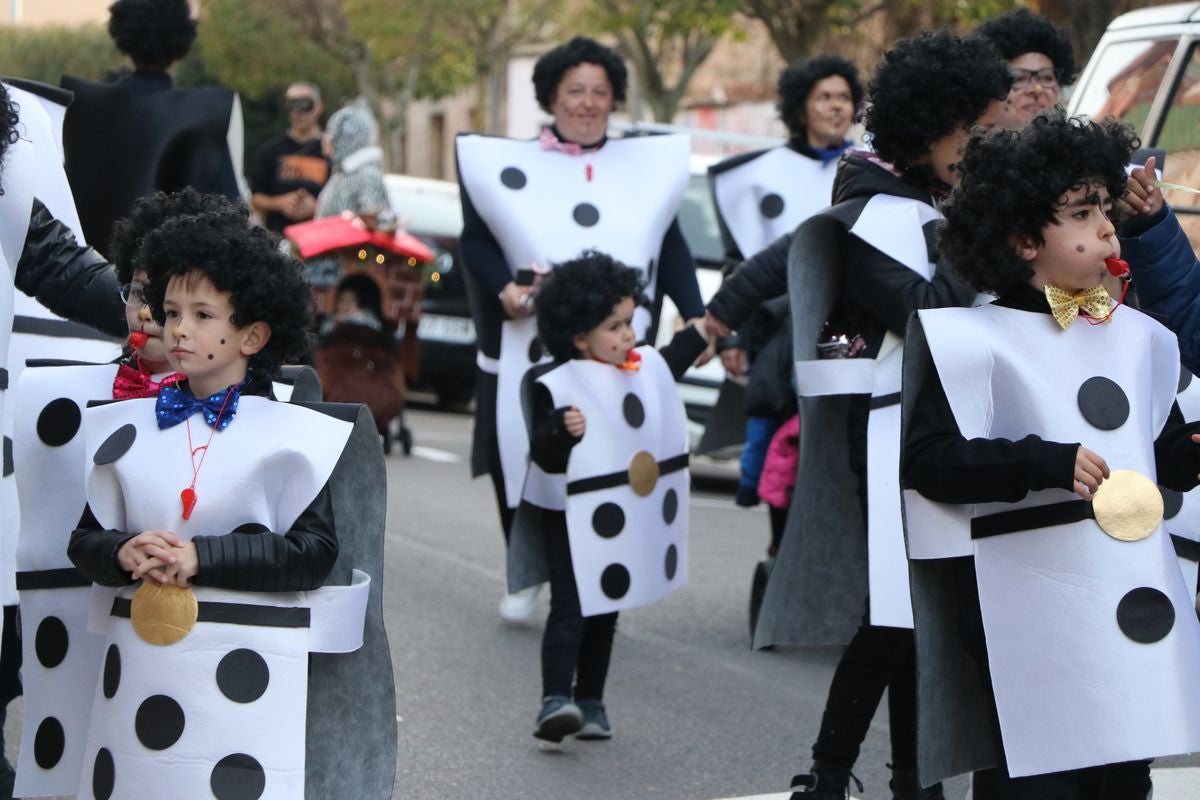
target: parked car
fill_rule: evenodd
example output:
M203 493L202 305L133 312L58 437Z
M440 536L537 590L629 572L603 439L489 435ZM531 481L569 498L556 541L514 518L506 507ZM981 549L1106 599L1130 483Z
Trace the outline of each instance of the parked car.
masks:
M474 392L476 334L468 305L460 258L458 239L463 228L457 183L394 174L384 177L392 206L408 231L420 238L438 253L434 271L430 273L419 329L421 377L416 387L433 390L442 402L467 402ZM697 262L697 271L702 297L707 301L720 286L723 248L705 172L711 160L693 156L690 178L679 213L680 226ZM679 382L689 419L689 432L693 446L698 440L725 374L717 358L704 367L690 369ZM664 297L656 344L665 344L682 321L673 303Z
M474 393L476 335L467 300L459 252L459 237L463 228L458 185L453 182L391 174L384 177L390 203L408 232L418 237L433 249L437 256L428 277L418 330L420 349L420 378L415 387L434 391L441 403L465 403L470 401Z
M1099 119L1112 116L1135 126L1144 147L1164 151L1163 180L1190 187L1200 187L1200 3L1192 2L1139 9L1118 17L1111 22L1084 69L1069 102L1069 112ZM1200 245L1200 195L1169 189L1163 194L1175 210L1194 247Z

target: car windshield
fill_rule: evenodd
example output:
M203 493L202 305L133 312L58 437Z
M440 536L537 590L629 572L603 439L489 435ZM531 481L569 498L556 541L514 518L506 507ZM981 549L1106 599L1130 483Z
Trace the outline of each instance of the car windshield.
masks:
M681 231L697 262L719 265L723 261L724 250L707 177L702 174L692 174L689 179L678 215Z
M389 179L387 188L391 205L398 217L405 221L407 229L414 233L438 236L458 237L462 229L462 216L457 186L448 184L446 189L438 188L434 189Z

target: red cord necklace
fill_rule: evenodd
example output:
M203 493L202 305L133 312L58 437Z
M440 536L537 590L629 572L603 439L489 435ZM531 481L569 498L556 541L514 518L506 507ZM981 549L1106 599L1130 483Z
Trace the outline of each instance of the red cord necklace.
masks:
M220 422L221 417L234 387L231 386L227 391L210 431L210 435L206 444L198 448L193 446L190 428L190 417L185 420L190 455L193 471L193 475L190 485L181 491L180 496L182 504L182 520L189 520L192 512L197 502L197 495L195 489L199 471L202 467L208 451L209 446ZM200 459L199 464L196 463L196 455L199 451Z

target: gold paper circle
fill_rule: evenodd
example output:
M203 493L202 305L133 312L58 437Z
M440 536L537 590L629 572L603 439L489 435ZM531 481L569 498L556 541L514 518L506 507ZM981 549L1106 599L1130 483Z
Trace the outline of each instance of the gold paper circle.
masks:
M656 459L648 451L638 451L631 460L628 471L630 485L636 495L644 497L653 492L659 477L659 469Z
M1107 534L1120 541L1134 542L1148 537L1157 529L1163 518L1164 508L1162 496L1157 486L1147 477L1133 470L1116 470L1103 482L1093 496L1093 511L1098 524Z
M135 594L131 604L131 619L134 630L141 639L149 644L164 646L179 642L189 634L196 623L198 615L198 603L192 589L175 586L144 582Z

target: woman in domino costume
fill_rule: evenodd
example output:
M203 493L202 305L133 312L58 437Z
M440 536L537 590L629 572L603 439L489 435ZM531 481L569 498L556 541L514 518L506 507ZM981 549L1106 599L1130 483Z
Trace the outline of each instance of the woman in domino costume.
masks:
M913 309L970 304L975 295L951 275L932 247L938 200L957 180L958 152L972 125L989 123L1007 93L1009 80L1003 61L988 43L943 32L922 34L900 42L885 54L867 91L872 102L864 119L876 152L845 155L834 191L834 207L805 221L794 237L786 276L770 270L755 282L760 288L790 291L798 390L804 427L793 513L766 590L755 636L756 647L778 643L849 644L836 670L813 751L812 774L796 776L794 798L838 798L845 793L862 742L885 688L889 694L894 798L941 798L940 787L923 792L916 784L915 687L911 620L898 486L900 346L908 318ZM818 340L831 334L864 340L858 357L817 360Z
M533 313L529 270L576 257L587 248L599 248L643 273L651 305L637 311L637 337L644 339L653 321L652 309L662 295L670 296L686 320L704 313L693 259L674 218L688 178L689 142L683 135L608 138L607 125L611 110L625 99L627 72L618 54L592 40L579 37L546 53L535 66L533 80L538 103L554 120L536 140L517 140L474 134L461 134L456 143L464 221L461 249L479 339L476 416L472 453L472 473L491 475L506 542L528 464L528 437L519 401L521 381L529 368L547 358L537 337ZM507 597L501 612L513 620L530 618L535 608L528 592L523 599Z
M921 768L923 780L994 765L999 768L976 778L999 798L1144 798L1151 792L1148 759L1200 749L1200 692L1194 680L1200 660L1200 633L1193 592L1180 567L1160 487L1186 492L1197 484L1200 450L1192 439L1200 425L1185 422L1175 398L1180 385L1178 347L1169 330L1132 308L1114 304L1102 287L1105 258L1119 254L1109 213L1126 186L1124 167L1137 139L1115 121L1099 124L1058 115L970 144L964 159L964 181L948 207L942 241L946 256L976 287L999 295L993 304L977 308L921 311L910 330L905 379L905 507L918 643Z
M203 339L205 324L227 325L243 358L251 341L263 346L242 362L240 382L194 406L189 386L161 390L158 400L132 400L90 408L85 415L88 507L68 551L80 571L102 586L128 587L132 578L116 558L138 531L170 531L195 551L200 567L189 587L161 586L152 574L139 587L94 592L90 627L107 637L84 753L80 797L109 798L152 793L165 777L180 797L304 797L308 759L335 740L307 749L310 652L350 653L360 647L371 579L357 570L343 585L330 585L341 546L352 546L353 525L334 511L333 479L355 425L311 409L272 401L270 377L281 362L306 348L310 311L298 264L277 251L269 234L219 214L171 218L143 238L137 261L150 270L150 303L162 320L163 289L199 292L207 285L225 293L234 315L226 320L217 306L185 307L166 328L174 343L171 357L198 378L207 347L221 357L214 363L231 365L229 345ZM170 332L187 322L189 339Z

